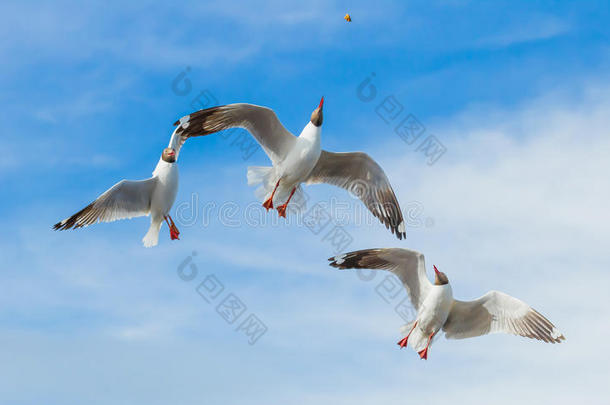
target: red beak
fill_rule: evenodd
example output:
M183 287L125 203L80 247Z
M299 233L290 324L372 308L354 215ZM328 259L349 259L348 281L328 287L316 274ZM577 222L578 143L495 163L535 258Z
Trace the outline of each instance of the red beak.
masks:
M321 109L323 108L324 98L325 97L322 97L318 108Z
M440 274L440 273L435 265L433 265L434 270L437 276Z

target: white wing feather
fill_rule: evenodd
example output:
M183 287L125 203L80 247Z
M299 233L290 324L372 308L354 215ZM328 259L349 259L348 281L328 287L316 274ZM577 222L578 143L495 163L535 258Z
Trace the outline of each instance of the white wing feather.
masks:
M151 198L157 179L154 177L141 181L122 180L102 194L93 202L83 209L70 217L65 219L54 225L54 230L61 230L84 227L99 222L111 222L116 220L148 215L150 210Z
M474 301L463 301L455 300L448 318L443 328L448 339L461 339L493 333L507 333L540 340L551 343L558 343L566 339L549 320L522 301L507 294L496 291L491 291Z
M319 160L307 179L307 184L322 183L331 184L346 189L359 198L369 210L376 217L400 239L406 236L402 213L398 201L387 177L383 170L370 156L361 152L335 153L322 150Z

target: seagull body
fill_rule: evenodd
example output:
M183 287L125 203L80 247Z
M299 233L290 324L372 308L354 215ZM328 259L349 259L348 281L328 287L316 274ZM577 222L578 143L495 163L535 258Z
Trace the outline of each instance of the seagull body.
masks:
M321 128L314 125L310 122L305 127L297 139L293 147L284 160L278 163L276 170L280 178L284 180L284 187L290 188L290 185L298 185L303 182L305 182L316 165L319 159L321 152L320 142Z
M316 126L311 120L304 128L291 147L284 158L271 167L250 167L248 174L248 182L251 186L258 184L256 174L253 181L253 174L259 172L269 172L265 176L277 180L274 189L270 188L272 183L268 182L258 194L261 196L263 191L267 196L263 206L268 210L274 208L274 200L282 201L287 194L289 198L284 204L277 206L279 215L285 217L286 213L287 204L298 189L301 183L306 182L309 176L319 160L321 153L321 125ZM320 115L323 104L323 98L319 105Z
M164 150L154 170L151 178L137 181L127 180L122 180L100 195L96 200L80 211L54 225L55 230L77 229L99 222L111 222L117 220L150 215L151 219L149 230L142 240L144 247L151 247L157 245L160 229L164 220L169 227L171 239L179 239L179 232L169 213L174 203L178 188L179 177L177 163L177 159L180 143L174 132L170 141L170 146Z
M175 201L178 189L179 179L179 174L178 167L176 162L170 163L160 159L153 173L153 179L156 179L156 184L151 196L150 210L151 222L149 230L143 239L143 243L145 247L151 247L158 244L158 236L163 220L168 221L169 226L172 239L178 239L179 232L177 230L169 213Z
M324 97L311 115L310 121L297 138L285 128L271 109L250 104L232 104L204 109L183 117L174 123L177 127L175 133L181 136L183 142L190 137L206 135L231 128L238 127L248 130L261 146L272 162L272 167L250 166L247 175L249 185L260 185L255 193L267 210L277 208L279 216L285 217L287 205L295 194L302 192L301 184L329 183L344 188L358 196L373 214L401 240L405 235L405 226L400 208L393 190L384 172L374 160L364 153L333 153L321 149L321 127L323 120L323 107Z
M566 339L549 320L521 300L497 291L491 291L474 301L465 301L455 300L447 276L434 266L435 280L434 285L427 279L423 254L408 249L368 249L343 254L329 259L330 265L341 269L356 268L381 269L388 270L398 276L408 293L413 306L417 311L417 318L400 329L405 337L397 343L401 348L409 345L418 352L422 359L426 359L430 345L439 332L444 332L447 339L460 339L484 335L490 333L507 333L535 339L550 343L558 343Z
M414 330L412 325L410 330L413 330L411 341L412 347L419 351L426 350L425 356L427 357L427 349L422 348L426 345L429 336L434 335L445 323L449 315L453 301L452 289L448 283L444 285L432 285L420 307L417 319L417 328ZM403 346L407 344L406 339Z

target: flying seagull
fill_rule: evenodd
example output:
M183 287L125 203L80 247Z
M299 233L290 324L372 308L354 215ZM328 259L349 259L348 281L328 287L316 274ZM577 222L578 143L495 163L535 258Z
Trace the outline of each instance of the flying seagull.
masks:
M183 140L174 130L168 147L164 149L150 179L136 181L128 180L122 180L103 193L94 201L78 212L54 225L55 230L75 229L101 222L111 222L116 220L151 215L150 228L142 240L144 247L156 246L163 221L167 222L172 240L179 239L179 232L169 213L174 203L178 188L178 173L177 160Z
M413 306L417 311L417 318L401 328L404 338L397 343L402 348L410 344L419 354L421 359L427 359L429 347L434 337L442 330L447 339L461 339L493 333L507 333L544 341L548 343L559 343L566 339L548 319L519 299L497 291L491 291L473 301L462 301L453 299L452 290L446 275L434 266L435 280L433 284L427 279L423 254L412 250L392 248L390 249L371 249L356 251L340 255L329 259L331 266L341 269L356 268L379 269L391 271L399 278L407 291Z
M249 185L260 185L255 194L263 201L263 206L268 210L276 207L279 215L285 218L287 206L295 192L301 192L301 184L327 183L344 188L360 198L369 210L401 240L405 235L405 226L400 208L393 190L382 168L370 157L363 152L340 153L329 152L321 149L320 144L324 97L312 113L309 122L297 138L282 125L273 110L266 107L249 104L231 104L200 110L184 117L174 123L178 128L175 132L183 137L183 141L190 137L206 135L231 128L238 127L248 130L262 147L272 162L272 167L253 166L248 168L247 176Z

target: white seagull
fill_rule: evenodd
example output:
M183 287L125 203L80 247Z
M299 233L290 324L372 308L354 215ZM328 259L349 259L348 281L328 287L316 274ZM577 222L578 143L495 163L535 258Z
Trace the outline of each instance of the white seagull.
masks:
M340 255L329 259L330 265L341 269L358 268L389 270L399 278L407 291L412 304L417 311L417 318L400 329L405 337L397 343L401 348L410 344L419 354L421 359L427 359L429 347L434 337L442 330L447 339L461 339L493 333L507 333L535 339L550 343L560 343L565 338L548 319L519 299L497 291L491 291L473 301L462 301L453 299L452 290L447 277L434 266L435 280L433 284L427 279L423 254L408 249L391 248L387 249L371 249L356 251Z
M76 229L100 222L111 222L116 220L151 215L150 228L142 240L144 247L156 246L163 221L169 226L171 240L179 239L179 232L169 213L174 203L178 188L179 179L177 161L180 149L183 143L182 139L174 130L168 147L164 149L151 178L137 181L127 180L122 180L103 193L93 202L75 214L55 224L53 228L59 230Z
M175 132L183 137L183 141L190 137L207 135L234 127L239 127L248 130L262 147L272 162L272 167L249 166L247 176L249 185L261 184L255 194L264 201L263 206L268 210L276 207L280 216L285 217L287 206L294 194L301 191L300 184L327 183L344 188L358 196L375 216L401 240L405 235L405 226L400 208L393 190L384 172L378 164L366 154L361 152L345 153L335 153L322 150L320 144L324 97L311 115L310 121L297 138L285 128L271 109L251 104L232 104L204 109L186 116L175 122L178 128Z

